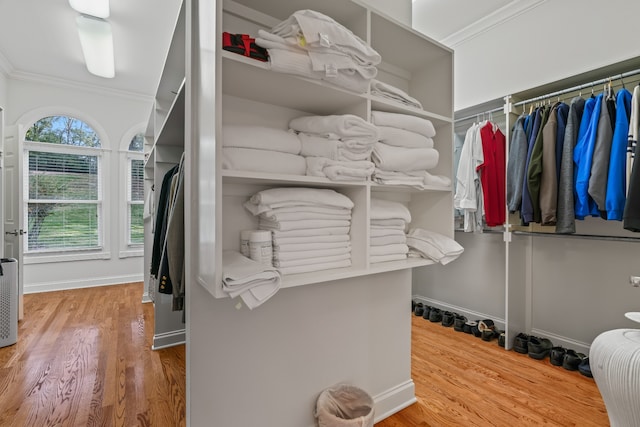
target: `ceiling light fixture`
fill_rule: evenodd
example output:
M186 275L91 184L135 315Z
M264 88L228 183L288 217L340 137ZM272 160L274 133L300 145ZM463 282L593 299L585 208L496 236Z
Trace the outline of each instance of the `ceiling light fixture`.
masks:
M85 15L79 15L76 19L77 26L82 49L88 71L95 75L106 78L113 78L115 75L113 39L111 25L103 19Z
M69 0L69 4L73 9L82 14L93 16L99 18L105 19L109 17L110 13L109 0Z

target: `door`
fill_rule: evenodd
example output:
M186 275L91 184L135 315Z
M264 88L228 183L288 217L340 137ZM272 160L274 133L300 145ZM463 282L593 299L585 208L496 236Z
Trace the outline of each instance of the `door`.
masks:
M18 126L0 126L0 129L4 129L2 157L2 175L1 198L4 208L0 214L3 218L3 234L4 238L3 257L14 258L18 261L19 313L19 319L23 319L23 272L24 268L23 257L24 248L23 243L25 236L23 222L23 204L22 200L23 184L22 170L23 166L23 151ZM0 123L3 117L0 113Z

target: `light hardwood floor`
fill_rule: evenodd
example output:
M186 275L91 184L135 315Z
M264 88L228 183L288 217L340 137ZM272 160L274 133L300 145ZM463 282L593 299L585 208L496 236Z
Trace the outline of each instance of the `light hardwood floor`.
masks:
M155 351L151 349L153 330L153 304L142 304L142 283L25 295L24 318L19 325L19 339L15 345L0 349L0 426L32 427L41 426L151 426L172 427L185 425L185 353L184 346Z
M153 317L152 304L141 304L142 284L134 284L25 295L25 320L20 323L18 344L0 349L0 426L149 426L170 427L185 426L185 348L181 346L155 351L151 350ZM498 347L496 341L488 342L412 315L412 376L416 385L417 403L377 424L376 427L453 426L609 426L605 408L594 381L583 376L551 365L548 359L541 361Z

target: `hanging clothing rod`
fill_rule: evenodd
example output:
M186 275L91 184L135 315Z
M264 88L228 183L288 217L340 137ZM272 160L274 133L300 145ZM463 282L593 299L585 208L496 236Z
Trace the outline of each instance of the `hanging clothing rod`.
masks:
M554 97L556 97L567 93L579 91L583 89L593 87L601 84L608 83L609 81L622 79L636 75L640 74L640 69L635 70L623 73L619 73L613 76L601 79L594 81L558 91L544 95L539 96L526 100L517 102L512 105L519 106L524 104L528 104Z
M560 237L563 238L569 237L574 238L595 240L618 241L636 242L640 241L640 237L618 236L607 235L575 234L562 234L539 232L517 231L511 232L517 235L528 236Z
M491 110L485 111L472 115L467 116L462 118L457 118L453 117L455 122L459 122L467 120L474 118L476 118L481 115L490 114L497 112L502 112L504 107L498 107Z

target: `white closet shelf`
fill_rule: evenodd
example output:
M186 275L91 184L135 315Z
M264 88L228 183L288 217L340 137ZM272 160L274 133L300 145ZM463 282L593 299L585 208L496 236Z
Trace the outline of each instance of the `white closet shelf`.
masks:
M385 191L393 192L416 193L439 192L452 192L453 190L452 186L446 187L427 186L423 189L419 189L407 186L394 185L390 185L382 184L371 182L370 184L372 191L376 191L387 192Z
M184 132L185 102L185 83L184 79L169 110L165 120L161 125L156 141L152 150L157 146L175 146L184 147Z
M450 124L453 123L453 118L428 111L408 106L401 105L401 104L372 95L370 95L372 110L377 110L396 113L404 114L421 117L430 120L436 128L446 124Z
M274 185L303 185L307 184L315 186L330 187L363 187L367 185L366 181L358 182L346 182L334 181L321 177L263 173L255 172L231 170L223 170L222 173L223 180L225 184L255 184L259 183L271 186Z

